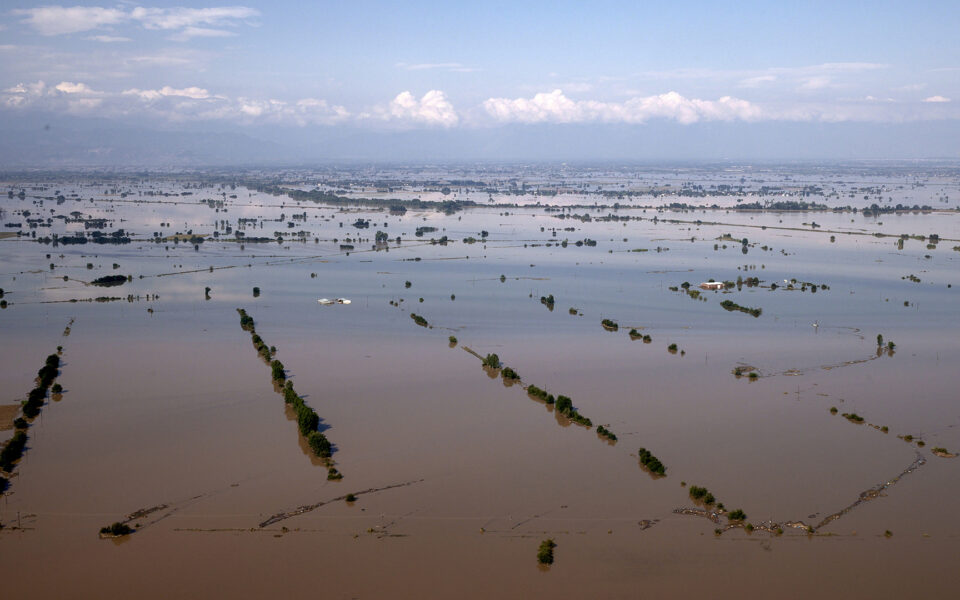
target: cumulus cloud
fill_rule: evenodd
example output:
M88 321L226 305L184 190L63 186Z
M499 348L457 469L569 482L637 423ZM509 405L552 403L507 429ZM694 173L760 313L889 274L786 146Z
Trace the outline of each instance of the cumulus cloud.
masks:
M76 80L63 80L51 86L42 81L18 84L0 91L0 110L16 111L27 110L108 118L150 119L174 122L229 121L242 124L267 123L298 126L348 124L384 125L390 127L479 127L521 123L548 123L552 124L607 123L638 125L654 119L670 120L682 124L716 121L737 122L776 121L811 122L883 122L894 123L933 119L960 119L960 107L943 96L931 96L923 101L897 101L881 96L862 96L824 101L767 102L762 105L726 95L715 100L689 98L675 92L653 95L636 95L623 101L575 100L559 89L519 98L491 98L461 114L442 91L432 90L418 98L408 91L401 92L390 101L360 112L354 112L320 98L280 99L272 98L232 97L198 86L177 87L166 85L147 89L135 88L111 91Z
M560 89L547 93L538 93L532 98L491 98L483 102L483 106L487 113L499 122L540 123L544 122L559 123L605 122L642 123L652 118L665 118L688 124L704 120L739 120L752 121L761 118L761 109L747 101L727 96L714 101L686 98L675 92L651 96L635 97L621 103L588 100L576 101L569 98Z
M453 106L442 91L432 90L424 94L419 101L408 91L401 92L391 101L387 110L381 112L382 118L431 125L437 125L445 127L451 127L458 124L459 118Z
M68 94L93 95L98 95L101 93L95 91L85 84L83 83L76 83L64 81L54 87L54 90Z
M75 33L133 23L145 29L175 32L171 38L182 42L197 37L222 37L236 34L221 27L233 27L243 23L248 24L261 14L254 8L239 6L200 8L185 8L181 7L167 8L135 7L131 9L99 7L69 7L55 5L34 8L13 10L13 14L23 17L21 21L42 35L51 36ZM95 41L123 41L117 36L94 36Z
M177 122L211 120L232 120L246 123L263 122L299 125L327 125L341 122L351 117L350 112L340 105L330 105L323 99L306 98L291 102L276 99L260 100L241 97L233 98L212 93L206 89L195 86L180 88L165 86L155 89L128 89L121 92L106 92L93 89L84 83L64 81L51 87L39 80L35 83L22 83L4 90L0 95L0 107L11 109L35 109L54 112L91 113L104 117L148 117Z

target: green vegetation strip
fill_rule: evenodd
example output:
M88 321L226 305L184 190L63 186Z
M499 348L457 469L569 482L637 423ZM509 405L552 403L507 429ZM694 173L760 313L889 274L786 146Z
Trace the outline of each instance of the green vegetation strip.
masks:
M253 343L259 354L271 367L273 382L280 387L285 403L291 405L296 412L299 431L315 455L323 460L327 467L329 480L340 480L343 476L333 465L331 444L324 434L318 430L320 419L315 410L307 405L295 390L291 381L287 380L284 365L278 360L273 358L276 351L274 347L269 347L256 332L253 318L248 315L244 309L237 308L241 321L241 328L250 333Z

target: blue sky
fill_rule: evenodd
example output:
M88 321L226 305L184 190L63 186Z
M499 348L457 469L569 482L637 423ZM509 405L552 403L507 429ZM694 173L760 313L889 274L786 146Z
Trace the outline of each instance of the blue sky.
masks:
M371 131L469 130L537 125L641 128L658 121L689 127L714 122L748 126L759 123L809 124L860 123L883 125L960 120L960 2L488 2L465 5L448 2L241 2L234 4L179 2L7 3L0 16L0 117L45 114L143 124L235 127L240 130L266 127Z

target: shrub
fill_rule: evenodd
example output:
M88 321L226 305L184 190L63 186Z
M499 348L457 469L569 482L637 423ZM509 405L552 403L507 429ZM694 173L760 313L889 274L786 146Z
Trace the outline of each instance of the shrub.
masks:
M27 434L23 431L18 429L14 434L6 443L0 453L0 469L6 472L12 472L14 464L22 455L27 441Z
M318 431L312 431L307 436L307 441L309 446L316 456L323 458L329 458L332 453L332 448L331 444L324 434Z
M57 394L63 393L62 392L63 388L62 388L61 384L58 383L54 383L51 389L52 393Z
M297 409L297 420L300 433L306 437L311 433L316 431L319 425L319 417L315 411L306 405L301 403Z
M742 509L737 509L730 512L726 515L730 521L741 521L746 520L747 516Z
M273 380L278 382L286 380L286 376L284 366L279 360L274 359L271 363L272 375Z
M519 380L520 378L519 374L513 369L509 367L504 367L501 372L503 378L507 380Z
M494 353L491 353L486 355L486 356L482 361L483 366L495 369L499 368L501 364L498 355Z
M618 330L618 324L610 319L603 319L601 322L602 326L607 330L616 331Z
M537 559L539 564L548 565L553 564L554 560L554 555L553 551L557 544L551 539L546 539L538 546Z
M611 431L607 429L602 425L597 426L597 433L598 435L607 439L611 441L617 441L618 439L616 435Z
M541 400L548 404L554 404L555 400L552 394L549 394L544 390L530 383L526 390L528 395Z
M458 340L455 336L451 335L448 339L449 343L454 344L455 344L459 341Z
M124 523L116 522L108 526L100 528L100 534L116 536L130 535L134 530Z

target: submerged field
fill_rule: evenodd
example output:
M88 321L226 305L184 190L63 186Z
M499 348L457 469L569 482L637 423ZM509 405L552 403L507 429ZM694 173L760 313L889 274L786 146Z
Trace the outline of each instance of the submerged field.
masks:
M711 597L763 597L951 595L960 581L954 565L960 534L954 515L960 493L960 415L957 400L960 214L954 210L958 178L952 174L920 187L916 176L887 197L934 209L892 212L737 210L733 195L716 208L655 208L679 200L639 195L612 209L600 194L506 197L476 190L462 194L480 204L461 209L408 202L403 211L369 202L325 204L187 177L5 181L2 222L24 224L0 240L4 308L0 312L0 444L26 433L24 455L12 464L0 506L0 568L5 590L40 598L70 589L73 597L192 595L382 597L629 597L695 594ZM61 346L59 370L38 417L10 426L45 360ZM284 380L319 417L314 427L332 444L329 460L312 451L294 405L284 401ZM869 206L852 175L830 206ZM444 201L459 194L406 186L395 198ZM238 307L249 315L268 350L265 359L241 325ZM134 533L101 540L99 530L125 522ZM538 546L554 540L552 566L538 565ZM91 232L99 232L127 242L96 244ZM271 378L271 360L281 360L284 379ZM699 289L707 281L730 282L720 291ZM350 304L319 305L318 298L349 299ZM31 577L39 561L57 566ZM87 243L53 243L53 234ZM661 476L642 448L666 468ZM327 479L331 465L343 479Z

